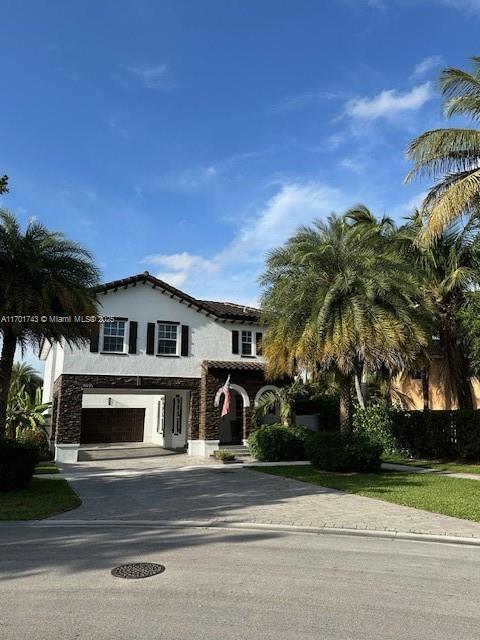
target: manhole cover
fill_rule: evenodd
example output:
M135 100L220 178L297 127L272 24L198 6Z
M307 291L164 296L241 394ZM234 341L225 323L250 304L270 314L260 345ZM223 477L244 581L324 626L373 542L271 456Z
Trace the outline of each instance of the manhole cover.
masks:
M166 568L162 565L154 563L130 563L128 564L121 565L112 569L111 574L116 577L130 579L138 579L150 577L164 572Z

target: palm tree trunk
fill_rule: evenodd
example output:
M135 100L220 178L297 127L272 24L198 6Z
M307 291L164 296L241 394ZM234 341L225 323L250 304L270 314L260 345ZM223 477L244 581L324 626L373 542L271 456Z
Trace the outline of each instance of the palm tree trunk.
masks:
M6 425L7 403L11 377L16 347L16 337L12 329L7 327L3 329L2 335L3 339L2 348L0 359L0 439L5 438L6 432Z
M362 385L360 377L356 372L354 376L355 387L357 399L359 404L362 409L365 409L366 406L364 397L362 389Z
M342 376L339 383L340 389L339 388L340 398L339 414L340 422L340 431L345 434L351 433L352 427L351 404L351 376Z
M428 411L430 407L429 404L430 389L429 384L429 373L427 369L421 372L422 391L423 401L423 411Z

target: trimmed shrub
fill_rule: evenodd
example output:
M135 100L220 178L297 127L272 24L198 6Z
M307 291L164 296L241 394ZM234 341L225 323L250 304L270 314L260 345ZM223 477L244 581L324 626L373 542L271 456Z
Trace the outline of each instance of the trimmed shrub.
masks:
M32 478L37 460L37 450L34 446L11 440L0 440L0 491L13 491L25 488L28 486Z
M342 472L356 471L361 472L380 472L381 465L382 445L378 442L364 434L353 433L348 435L330 432L321 432L311 435L306 445L306 452L313 466L318 470Z
M303 427L289 427L277 424L261 426L251 433L248 439L248 447L255 458L260 461L270 461L272 462L283 461L306 460L305 444L313 432Z
M37 462L51 459L51 454L48 440L46 434L41 431L31 429L23 432L17 439L20 442L31 445L37 448L38 454Z
M234 461L235 459L235 455L232 451L221 449L222 450L217 450L213 451L212 456L214 458L218 460L225 461Z
M394 453L405 454L409 452L403 450L396 437L395 425L399 419L399 409L390 405L385 400L379 400L369 405L364 409L357 405L353 415L353 431L358 434L365 437L372 442L376 442L382 446L383 453L388 454Z

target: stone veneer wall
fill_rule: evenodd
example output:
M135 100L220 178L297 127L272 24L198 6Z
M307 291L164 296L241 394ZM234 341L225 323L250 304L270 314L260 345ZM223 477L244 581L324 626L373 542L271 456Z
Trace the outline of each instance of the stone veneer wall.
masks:
M80 443L83 388L114 389L187 389L191 391L191 396L188 429L188 439L198 439L199 429L199 394L200 380L196 378L185 378L133 376L84 375L68 374L63 374L54 382L54 400L52 420L52 431L55 435L55 441L59 444L71 444Z

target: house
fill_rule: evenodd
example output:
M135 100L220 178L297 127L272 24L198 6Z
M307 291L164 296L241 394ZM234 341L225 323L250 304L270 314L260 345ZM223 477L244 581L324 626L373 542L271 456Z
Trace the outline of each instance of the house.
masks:
M261 347L263 331L257 309L230 303L198 300L145 272L104 284L96 289L104 322L95 323L90 342L79 347L43 342L39 355L45 362L43 401L52 403L52 440L55 450L55 459L62 462L77 462L80 444L114 442L146 442L177 450L187 450L190 455L206 456L223 444L243 443L249 435L252 408L265 390L275 388L265 380ZM231 411L221 418L222 388L229 374L231 381Z

